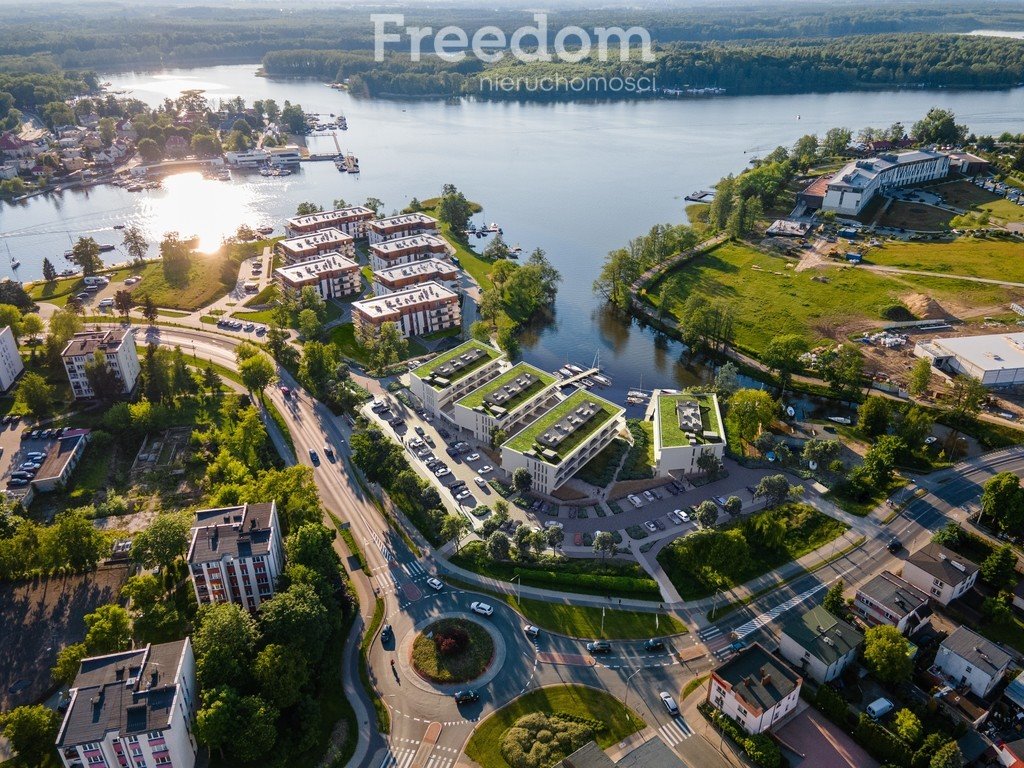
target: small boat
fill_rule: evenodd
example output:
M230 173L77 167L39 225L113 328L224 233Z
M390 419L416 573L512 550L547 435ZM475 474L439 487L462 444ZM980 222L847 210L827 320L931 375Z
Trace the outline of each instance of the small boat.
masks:
M565 377L568 378L574 375L573 371L572 371L567 367L563 367L557 371Z
M830 416L826 418L829 419L828 420L841 425L847 426L852 424L852 420L850 418L838 416Z
M576 364L567 363L564 367L574 373L578 374L583 373L583 369L579 366L575 365Z
M103 244L99 245L99 252L110 252L114 250L116 246L109 244Z
M591 377L595 382L603 386L610 386L612 382L609 378L603 375L599 374L595 374L591 376Z
M12 269L16 269L20 266L21 262L20 261L16 259L12 259L11 263Z
M638 390L629 390L627 393L627 398L634 398L643 401L647 400L650 396L648 394L642 391Z
M627 396L626 400L627 404L636 405L640 405L646 401L642 398L631 396Z
M113 224L113 229L117 230L121 230L125 229L125 225L123 224L115 224L114 226Z
M259 172L261 176L268 177L272 175L272 171L271 170L265 167L261 168Z
M594 382L589 378L584 378L580 380L581 384L588 389L594 386Z
M274 232L274 228L271 226L263 226L257 228L256 232L262 235L268 235Z

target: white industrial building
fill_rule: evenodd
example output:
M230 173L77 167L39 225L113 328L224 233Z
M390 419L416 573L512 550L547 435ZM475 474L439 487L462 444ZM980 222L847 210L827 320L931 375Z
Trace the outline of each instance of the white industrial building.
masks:
M1009 387L1024 383L1024 332L1005 334L990 334L975 336L940 338L918 343L913 351L916 356L929 359L933 365L940 370L953 375L961 374L973 377L988 387Z
M930 150L917 150L898 154L885 154L870 158L853 161L845 166L829 181L823 199L822 210L848 215L856 215L867 206L876 194L888 189L923 183L945 177L949 174L950 157L946 154Z

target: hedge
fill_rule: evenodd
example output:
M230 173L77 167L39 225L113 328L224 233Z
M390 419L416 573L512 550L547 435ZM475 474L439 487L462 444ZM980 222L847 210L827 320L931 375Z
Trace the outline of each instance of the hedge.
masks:
M883 763L892 763L898 765L910 765L912 757L910 747L900 738L878 723L873 720L866 714L862 713L852 734L855 740L871 754L874 758Z
M778 746L771 738L764 734L749 734L733 719L706 701L698 704L698 709L704 717L732 741L742 748L744 752L754 765L764 768L781 768L784 764L784 758Z

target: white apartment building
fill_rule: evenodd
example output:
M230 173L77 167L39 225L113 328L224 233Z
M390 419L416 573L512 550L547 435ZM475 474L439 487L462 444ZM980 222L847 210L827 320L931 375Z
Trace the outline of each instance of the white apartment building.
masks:
M453 263L436 259L423 260L391 267L373 272L373 294L380 296L410 288L426 282L435 282L452 291L460 290L460 271Z
M447 243L439 236L426 234L392 239L369 244L369 263L372 270L379 271L400 265L432 258L444 258L450 254L450 249Z
M328 228L311 233L278 241L275 247L277 252L281 255L290 263L309 260L333 252L354 260L356 257L353 237L335 228Z
M937 543L931 543L909 556L905 561L902 574L903 580L929 595L934 600L944 605L960 597L972 588L977 581L979 566Z
M782 626L780 636L779 654L802 674L821 684L837 678L857 658L864 636L850 624L836 617L822 606L817 606L786 621Z
M524 362L520 362L456 401L449 416L458 426L471 432L476 440L488 442L494 429L500 429L508 435L514 434L520 428L560 401L558 390L558 378Z
M711 672L707 697L707 701L737 722L749 734L764 733L797 708L803 678L781 659L756 643L740 652Z
M948 155L930 150L919 150L897 154L885 154L872 158L853 161L840 170L829 182L823 199L822 210L851 216L859 213L878 193L888 189L923 183L945 177L949 174L950 159Z
M24 364L19 352L17 342L11 328L7 326L0 330L0 391L7 391L24 370Z
M362 206L349 206L349 207L289 218L286 222L285 231L289 237L295 237L311 234L326 229L337 229L357 239L366 236L366 225L374 219L374 211Z
M74 335L62 352L62 358L75 399L95 397L85 372L86 363L92 361L97 352L103 353L107 365L121 383L121 394L128 394L133 391L141 370L134 335L121 328L104 331L81 332Z
M928 595L924 592L888 571L884 571L857 589L853 605L853 610L870 625L886 624L897 627L902 634L911 634L924 622L931 613Z
M256 168L260 167L268 162L270 155L266 150L254 148L242 151L229 151L224 153L225 161L229 164L241 168Z
M419 235L437 235L439 231L437 220L425 214L417 212L389 217L370 222L367 226L368 243L373 244L393 239Z
M967 627L960 626L940 644L935 660L935 666L945 674L955 688L968 687L972 693L981 698L988 696L1007 672L1012 658L1005 650Z
M253 612L274 594L276 582L284 567L284 552L275 502L199 511L193 528L187 558L196 599L199 604L227 602L238 604Z
M674 473L688 475L700 473L697 460L702 454L709 453L715 455L719 460L723 459L727 442L724 425L717 397L714 393L686 392L681 393L656 390L652 395L646 418L653 421L655 470L658 476L666 476Z
M378 297L360 300L352 303L352 317L357 333L373 333L386 322L395 322L404 337L433 333L461 326L461 300L458 294L434 282L429 282L411 288Z
M192 731L192 721L198 704L194 657L189 638L173 642L146 646L128 651L84 659L70 691L71 698L56 739L57 751L64 768L194 768L198 746Z
M426 409L436 416L451 403L499 375L505 359L504 354L491 346L475 340L470 340L435 357L409 373L409 389L420 401Z
M532 490L548 495L562 485L598 453L614 440L617 434L625 428L624 409L585 390L577 390L507 440L501 447L502 468L510 474L520 467L528 468L532 477Z
M285 289L299 293L304 287L313 287L323 299L345 297L360 293L362 289L361 271L359 265L352 259L335 252L329 252L317 258L299 262L276 269L274 273L279 284Z

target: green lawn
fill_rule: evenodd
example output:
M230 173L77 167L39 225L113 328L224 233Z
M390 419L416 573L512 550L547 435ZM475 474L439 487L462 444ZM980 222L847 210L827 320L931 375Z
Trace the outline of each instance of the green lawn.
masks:
M439 227L441 234L448 243L455 249L461 268L473 277L476 282L483 288L490 287L489 273L493 264L471 248L468 241L454 235L451 230L450 226L439 221ZM422 201L423 207L422 211L428 215L438 218L438 213L436 207L439 201L436 197ZM474 213L483 210L479 204L471 203ZM485 246L489 240L483 239L478 241Z
M888 486L876 487L869 498L862 500L851 498L836 490L829 492L826 497L848 513L863 517L869 514L896 490L906 485L908 481L904 478L898 476Z
M351 322L331 328L329 339L339 350L342 355L352 359L364 365L370 364L366 351L357 341L355 337L354 326Z
M548 602L524 597L517 603L513 595L506 600L512 607L517 609L531 622L544 629L573 637L603 639L635 639L682 634L688 631L686 625L673 615L613 609L603 610L603 632L602 629L602 608ZM608 604L615 605L614 599Z
M866 255L867 261L876 264L949 274L1024 282L1024 250L1019 242L996 239L962 237L947 243L930 243L891 241L878 248L871 248Z
M132 288L133 297L141 303L148 294L158 307L194 311L225 295L236 284L241 261L261 252L266 242L259 241L252 243L235 243L226 245L213 254L191 253L190 268L184 279L170 279L161 261L148 263L141 272L142 280Z
M734 313L736 345L739 349L757 355L777 334L794 333L813 343L825 337L841 338L855 331L870 328L882 322L882 310L902 300L909 294L925 293L940 301L950 300L967 307L1006 304L1024 293L999 286L922 276L880 275L857 267L841 266L793 272L793 261L767 255L743 243L729 242L684 264L653 284L645 297L656 307L660 304L663 286L667 285L668 311L677 318L687 297L693 293L726 302ZM880 252L872 249L869 260Z
M625 707L614 697L603 691L579 685L542 688L531 692L510 703L483 721L476 729L466 746L466 754L483 768L510 768L501 755L501 742L505 731L521 717L535 712L564 714L602 723L606 726L595 735L599 747L608 748L644 727L644 723L634 711Z
M1020 222L1024 221L1024 206L1020 206L1004 198L999 199L982 205L977 207L991 214L992 217L1007 222Z
M603 487L612 482L615 478L614 474L623 456L629 449L629 444L621 438L617 438L580 469L574 477L599 487Z
M64 306L71 297L81 291L86 286L82 277L69 277L67 278L59 278L51 283L40 281L28 284L26 289L30 297L35 301L47 302L59 306ZM109 278L112 283L122 282L134 272L140 271L132 268L122 268L115 270L105 270L98 273Z
M513 450L524 452L532 448L539 437L585 402L592 401L596 403L599 409L588 421L566 437L563 442L553 449L563 459L585 439L592 435L619 412L621 408L585 390L578 390L550 411L515 435L507 444Z
M412 664L421 675L434 682L447 684L472 680L480 676L489 665L494 653L494 643L488 631L477 622L459 618L440 619L423 630L415 639L412 652ZM435 636L454 631L464 631L468 638L468 645L463 651L445 655L439 650Z
M945 209L917 202L895 201L889 207L879 220L878 225L884 227L900 228L928 232L944 231L949 229L949 223L955 214Z
M483 404L485 398L518 377L526 373L532 374L537 380L528 387L519 391L516 395L501 405L508 411L512 411L520 404L554 382L555 377L526 363L519 363L486 384L473 391L458 401L460 405L471 409Z

